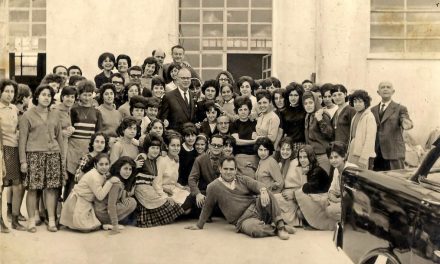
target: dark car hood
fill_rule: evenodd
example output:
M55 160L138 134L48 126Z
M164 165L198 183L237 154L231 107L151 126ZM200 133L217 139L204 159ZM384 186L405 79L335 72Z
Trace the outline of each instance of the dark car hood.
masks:
M406 169L402 169L389 171L380 172L393 177L408 179L414 175L417 169L418 168L410 168Z

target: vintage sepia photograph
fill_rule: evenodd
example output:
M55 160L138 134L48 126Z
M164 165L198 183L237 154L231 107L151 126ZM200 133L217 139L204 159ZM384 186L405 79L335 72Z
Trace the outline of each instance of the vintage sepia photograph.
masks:
M343 264L421 264L440 263L440 65L440 0L62 0L0 0L0 263L136 263L159 264L177 263L248 264L270 263Z

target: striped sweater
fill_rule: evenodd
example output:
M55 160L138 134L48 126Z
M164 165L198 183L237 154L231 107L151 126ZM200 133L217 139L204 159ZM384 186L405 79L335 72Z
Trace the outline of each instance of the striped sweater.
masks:
M87 107L78 105L71 109L71 118L72 124L75 129L74 133L72 134L71 138L86 139L90 139L94 133L99 132L102 128L102 116L99 110L98 110L93 107Z

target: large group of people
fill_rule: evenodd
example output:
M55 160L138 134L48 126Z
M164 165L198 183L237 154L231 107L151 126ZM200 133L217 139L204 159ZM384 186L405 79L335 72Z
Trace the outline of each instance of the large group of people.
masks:
M390 82L381 82L377 88L382 102L371 107L371 97L364 89L350 92L341 84L316 84L309 80L282 85L276 77L256 80L249 76L240 76L236 82L229 71L219 72L216 78L202 82L196 72L184 58L184 47L177 45L171 49L172 63L164 64L165 52L157 48L141 65L133 65L130 56L104 53L97 59L100 72L93 80L85 79L79 66L56 66L33 92L25 85L6 79L0 81L1 176L2 189L9 186L6 197L8 217L1 217L1 232L11 232L5 222L10 218L12 229L35 233L37 225L46 223L48 232L56 232L61 226L85 232L104 229L117 234L126 224L144 228L168 224L183 218L198 218L197 224L186 227L192 230L200 229L215 216L223 217L239 231L252 237L277 236L287 240L297 226L313 229L333 229L341 214L340 174L349 165L364 169L385 170L404 168L405 147L402 132L413 127L406 107L393 101L394 88ZM25 190L27 218L20 213Z

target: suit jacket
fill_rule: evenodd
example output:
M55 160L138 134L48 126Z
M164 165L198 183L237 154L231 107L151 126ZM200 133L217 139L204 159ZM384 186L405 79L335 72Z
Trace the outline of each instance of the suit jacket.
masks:
M392 101L385 110L383 114L382 120L380 120L379 115L380 104L375 106L371 108L371 112L372 112L375 118L377 126L377 132L375 146L376 153L379 154L380 149L383 158L387 160L396 160L405 158L405 144L402 133L403 129L401 125L404 119L411 121L406 107Z
M160 117L162 120L166 119L170 122L168 128L180 131L184 123L189 122L194 122L195 116L195 109L192 91L188 90L188 95L189 105L188 107L184 99L180 93L179 89L175 89L165 94L162 101L161 112Z

